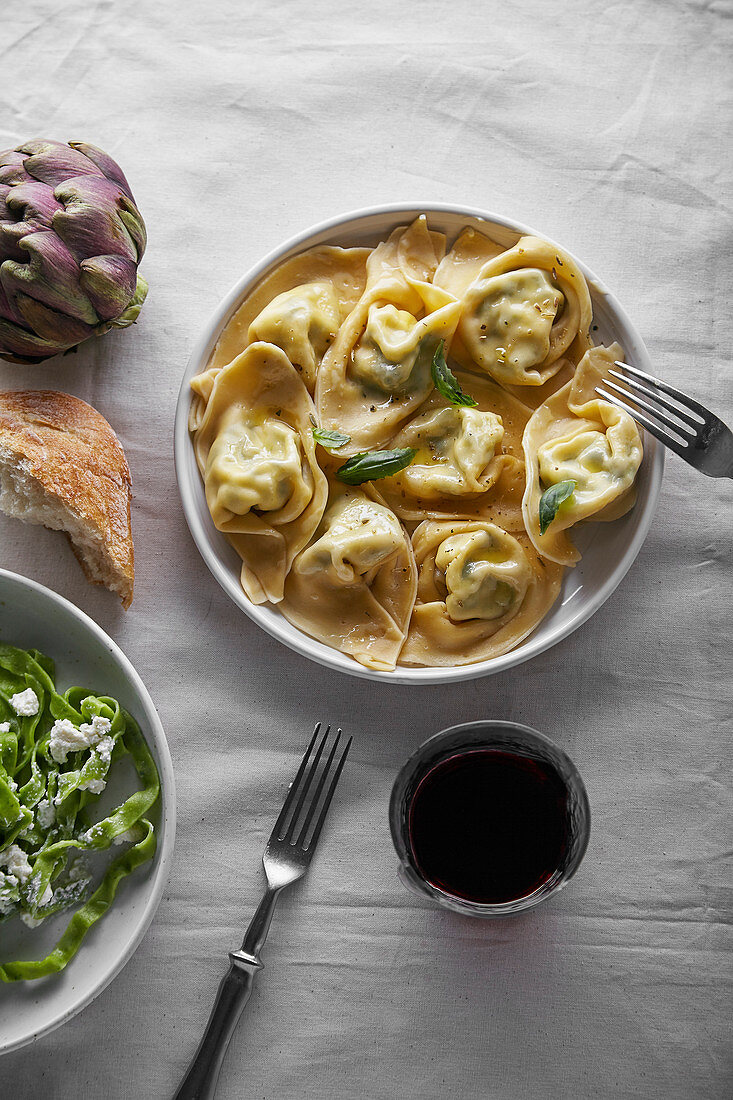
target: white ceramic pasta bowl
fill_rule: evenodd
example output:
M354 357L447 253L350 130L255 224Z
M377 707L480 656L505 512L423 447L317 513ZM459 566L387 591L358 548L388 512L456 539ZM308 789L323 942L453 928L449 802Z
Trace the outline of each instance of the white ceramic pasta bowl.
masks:
M98 923L89 931L78 952L62 972L40 980L0 984L0 1053L11 1051L52 1031L88 1005L115 977L136 951L158 907L170 868L175 832L175 794L172 764L163 728L151 699L141 679L121 650L94 621L65 599L37 583L0 569L0 641L24 648L37 648L56 661L56 684L60 691L77 684L114 696L137 720L157 765L161 783L161 798L150 813L157 833L157 849L153 861L138 868L120 883L115 901ZM0 935L0 961L45 957L67 924L70 913L60 913L35 929L28 929L16 918L3 923ZM107 795L113 803L131 792L130 777L110 773Z
M659 494L664 464L663 448L647 434L644 439L645 454L637 479L637 501L630 514L612 523L582 525L572 536L583 558L575 568L566 571L560 599L527 639L510 652L491 660L452 668L398 668L392 672L374 671L302 633L271 606L250 603L240 585L240 558L211 521L187 426L191 399L190 380L206 367L223 327L256 284L282 262L307 249L321 245L374 246L397 226L408 224L420 214L426 214L430 228L446 233L450 242L469 224L509 248L525 233L547 238L541 232L486 211L430 203L423 205L398 205L369 208L336 217L292 238L251 268L224 298L194 347L185 372L177 405L175 429L176 470L183 507L192 536L208 568L230 598L263 629L290 648L323 665L357 676L383 682L414 685L456 682L503 671L536 656L569 635L595 613L616 588L638 555L651 523ZM615 340L622 344L627 360L644 370L651 371L649 356L639 334L617 300L585 265L577 260L588 281L593 305L594 342L608 345Z

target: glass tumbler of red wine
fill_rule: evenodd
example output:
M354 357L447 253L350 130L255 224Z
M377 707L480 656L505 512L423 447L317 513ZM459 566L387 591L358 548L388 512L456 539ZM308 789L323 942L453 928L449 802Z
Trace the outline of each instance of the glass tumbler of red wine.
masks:
M590 809L583 780L567 754L540 732L509 721L477 721L448 728L425 741L404 765L395 782L390 803L390 827L400 862L400 876L408 887L462 914L489 917L512 915L531 908L559 891L575 873L586 851L590 830Z

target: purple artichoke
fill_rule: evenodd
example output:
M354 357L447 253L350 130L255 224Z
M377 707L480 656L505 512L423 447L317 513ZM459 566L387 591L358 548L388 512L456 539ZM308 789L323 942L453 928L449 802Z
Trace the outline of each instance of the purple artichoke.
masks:
M0 357L16 362L37 362L69 349L93 335L101 335L113 327L125 327L136 320L149 288L136 270L146 247L146 229L126 179L116 162L99 149L85 143L36 140L0 153Z

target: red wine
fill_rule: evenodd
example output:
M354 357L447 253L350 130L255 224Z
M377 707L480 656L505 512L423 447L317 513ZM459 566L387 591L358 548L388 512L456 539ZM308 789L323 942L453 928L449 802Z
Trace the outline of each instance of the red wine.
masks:
M409 810L409 837L417 867L428 882L453 896L479 903L503 903L526 897L548 880L563 864L568 842L568 793L565 783L550 764L499 750L479 749L460 753L439 762L422 778L415 791Z

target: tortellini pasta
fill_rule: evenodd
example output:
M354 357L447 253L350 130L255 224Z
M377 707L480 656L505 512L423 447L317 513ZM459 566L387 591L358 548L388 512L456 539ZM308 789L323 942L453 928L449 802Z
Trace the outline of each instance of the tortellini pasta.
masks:
M314 391L317 372L325 352L335 336L341 321L338 298L332 285L327 282L312 282L284 292L271 301L249 326L248 337L249 341L266 341L281 348L301 375L310 393Z
M513 537L499 528L487 526L482 529L452 534L441 543L435 557L435 569L443 574L447 593L445 602L448 615L455 622L474 619L492 620L515 615L526 595L531 578L531 568L520 546Z
M258 283L224 326L205 370L192 381L194 393L189 419L189 429L195 432L201 419L216 375L252 342L262 339L280 346L288 354L297 355L296 364L312 396L315 383L314 375L323 353L325 340L323 329L330 326L330 315L334 298L338 306L338 325L349 314L363 293L369 249L322 246L305 251L281 263ZM301 297L300 330L288 333L287 319L281 315L279 325L277 313L268 309L292 291L296 291L295 299L290 298L290 310ZM322 316L309 316L306 336L303 313L314 314L317 309ZM260 336L256 334L264 312L266 323ZM316 339L308 349L314 335Z
M524 485L523 433L531 411L489 379L460 374L460 382L477 402L475 407L453 407L436 390L423 404L419 413L407 423L393 439L392 446L413 448L417 453L407 469L380 482L380 491L400 518L411 521L448 516L492 519L511 530L522 529L521 501Z
M595 396L595 386L623 352L617 344L609 348L597 347L587 352L579 365L574 379L559 391L534 413L525 430L524 441L527 475L523 512L526 529L536 548L544 556L563 565L571 565L579 559L579 554L564 532L583 519L616 519L633 505L633 483L642 459L642 444L636 424L626 412ZM560 483L574 481L573 493L559 505L555 517L543 534L540 528L540 504L543 492Z
M432 359L440 342L450 342L458 320L461 306L455 297L430 282L444 250L444 239L428 230L424 217L409 226L398 229L372 253L367 264L367 279L364 294L341 328L336 339L324 357L316 388L316 402L321 423L327 428L337 428L350 436L350 443L344 453L355 453L384 445L404 421L416 411L434 387L431 374Z
M316 460L310 419L315 409L303 383L282 350L268 343L253 343L230 364L216 374L193 443L204 483L206 499L215 527L225 534L242 560L241 582L246 594L254 604L282 601L285 578L295 557L308 542L322 518L327 498L327 480Z
M423 337L423 328L412 314L391 304L381 305L373 303L369 306L366 328L353 353L352 376L366 387L383 394L396 395L403 394L410 388L425 386L425 375L431 365L424 361L429 350ZM417 360L421 351L423 360L418 367Z
M408 636L400 656L400 664L414 666L461 665L497 656L513 648L531 632L555 601L560 589L562 568L542 561L525 534L512 535L494 524L481 521L442 521L424 521L416 528L412 539L418 570L418 591Z
M589 292L583 274L568 254L535 237L522 237L515 246L488 260L462 295L462 311L457 332L461 349L471 362L503 384L515 386L542 386L565 365L565 356L576 341L581 354L587 349L592 310ZM458 274L451 268L449 255L444 263L443 282L453 286L460 280L461 265L456 263Z
M234 407L224 415L207 457L204 477L207 502L214 524L224 530L234 516L245 516L252 508L261 513L277 512L281 522L288 522L301 514L311 497L311 488L303 477L303 456L300 435L295 429L274 415L258 416Z
M296 559L286 583L282 612L289 621L311 636L348 655L366 667L385 670L393 669L405 638L415 597L416 571L410 541L399 521L374 490L348 487L333 481L327 509L311 543Z
M241 584L252 603L270 603L297 629L368 668L388 673L397 667L465 665L492 659L520 644L551 609L560 592L563 571L580 557L567 532L581 520L613 520L632 507L643 445L632 418L595 395L595 387L622 349L590 346L591 299L583 273L571 257L547 242L497 227L498 242L468 226L446 251L446 238L420 217L371 248L318 247L291 257L273 269L253 288L225 326L205 370L192 380L193 397L189 422L209 513L241 558Z
M504 434L501 418L492 412L482 412L473 408L445 406L419 415L401 432L400 445L416 448L418 454L412 464L394 478L415 496L429 499L479 493L495 482L501 467L497 454Z

